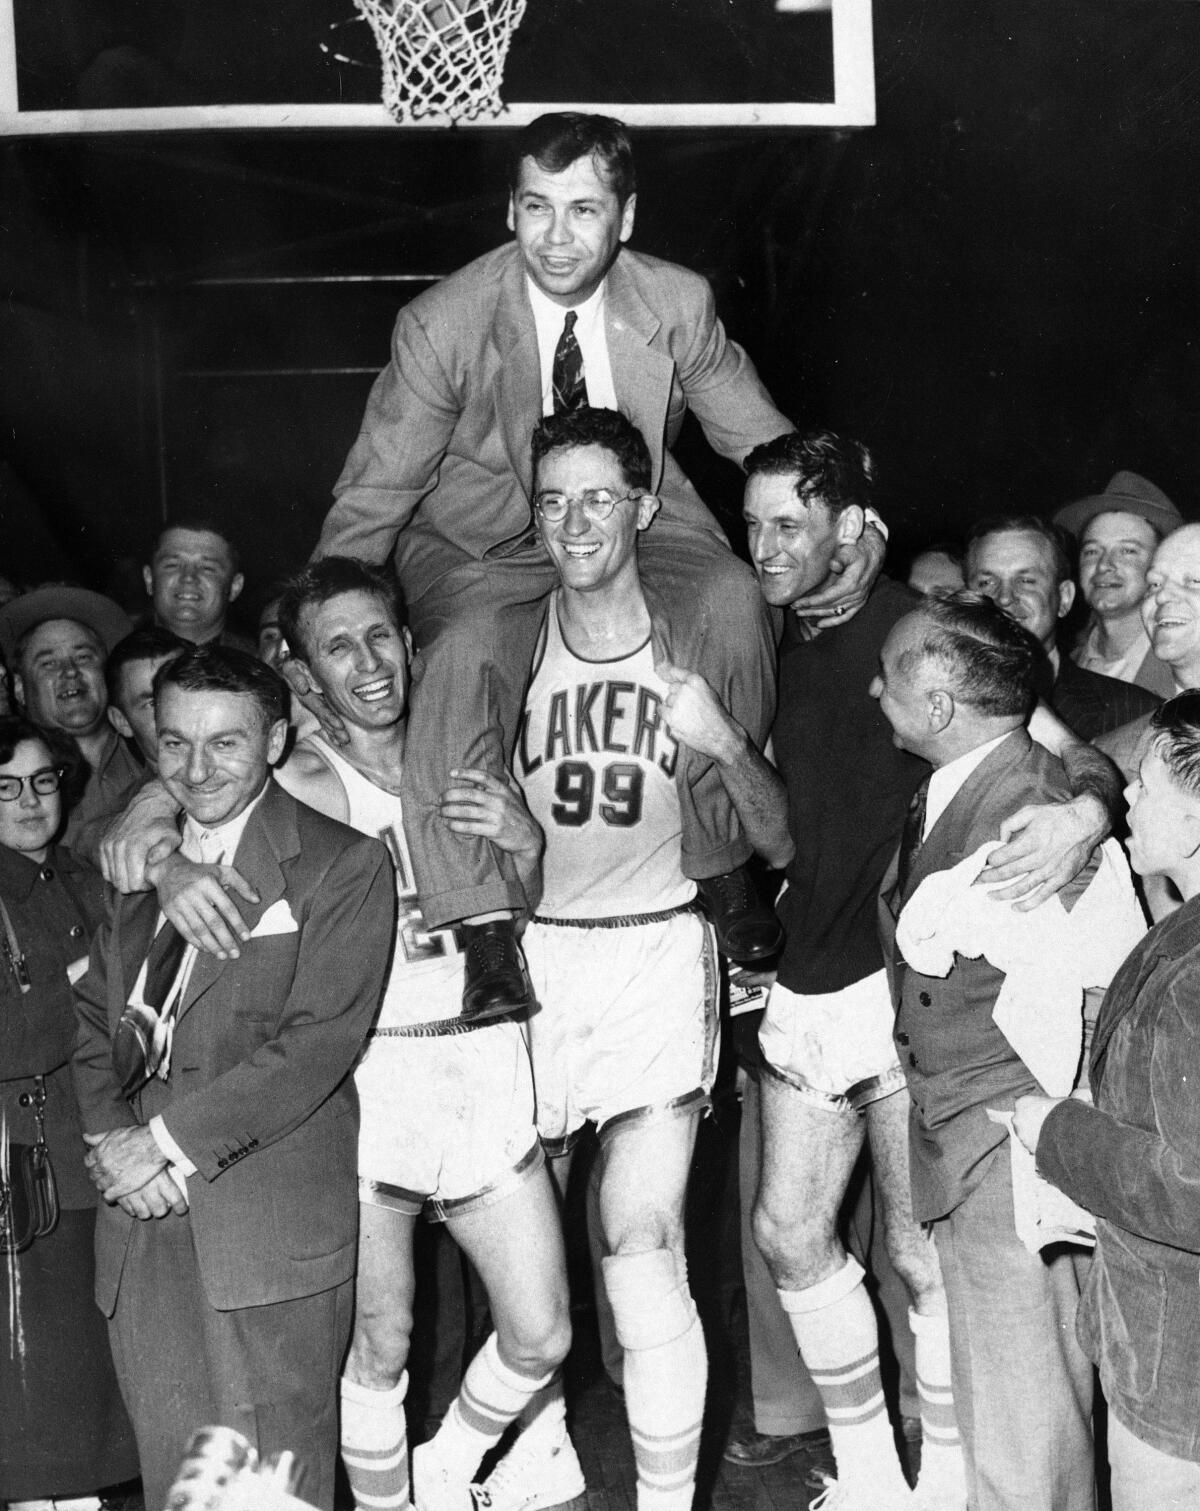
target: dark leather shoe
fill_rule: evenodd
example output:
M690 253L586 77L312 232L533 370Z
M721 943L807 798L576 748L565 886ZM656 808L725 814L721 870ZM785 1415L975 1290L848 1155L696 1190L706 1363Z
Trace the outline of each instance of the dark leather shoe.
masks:
M537 1003L516 936L514 919L501 919L475 925L462 925L461 930L464 949L465 971L462 1018L473 1021L501 1017L535 1008Z
M731 1438L722 1455L728 1462L742 1467L759 1469L776 1464L799 1452L828 1450L830 1443L829 1433L824 1429L789 1435L763 1434L750 1429Z
M698 887L716 931L718 945L729 958L740 964L756 963L778 954L784 945L785 934L775 914L762 900L746 867L742 866L732 871L698 881Z

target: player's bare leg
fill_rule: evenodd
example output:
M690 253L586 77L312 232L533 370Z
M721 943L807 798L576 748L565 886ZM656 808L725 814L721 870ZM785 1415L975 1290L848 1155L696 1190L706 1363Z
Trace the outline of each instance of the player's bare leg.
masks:
M414 1215L362 1202L359 1209L360 1224L354 1332L341 1384L341 1449L357 1507L362 1511L400 1511L410 1505L409 1464L404 1402L408 1381L406 1367L411 1335L415 1284L413 1258Z
M534 1396L552 1379L570 1347L570 1328L564 1252L557 1199L550 1181L541 1171L501 1201L446 1219L451 1233L477 1269L487 1292L495 1330L469 1365L460 1392L434 1438L414 1452L414 1496L420 1511L470 1511L470 1484L483 1457ZM573 1469L580 1483L570 1494L583 1493L582 1479L568 1441L562 1468Z
M699 1113L610 1126L602 1136L599 1205L605 1252L602 1264L605 1285L624 1355L623 1384L637 1470L637 1511L689 1511L693 1495L707 1380L707 1356L702 1328L688 1284L684 1244L684 1205Z
M883 1214L885 1241L893 1266L906 1285L911 1301L909 1321L914 1336L916 1371L922 1426L921 1468L914 1503L924 1511L965 1511L967 1494L962 1446L953 1405L947 1303L936 1250L931 1234L915 1222L912 1212L908 1144L909 1096L902 1091L868 1105L866 1116L872 1157Z
M568 1432L561 1367L528 1402L520 1414L520 1431L516 1441L485 1482L472 1487L477 1506L495 1511L539 1511L542 1507L556 1506L584 1494L587 1486ZM571 1151L547 1160L560 1212L573 1162Z
M838 1235L839 1210L867 1130L863 1115L833 1101L818 1106L773 1074L762 1081L763 1162L753 1222L755 1238L771 1271L801 1353L824 1402L838 1471L838 1483L820 1503L853 1511L885 1511L912 1504L894 1443L879 1370L878 1328L873 1306L864 1286L862 1268L845 1250Z

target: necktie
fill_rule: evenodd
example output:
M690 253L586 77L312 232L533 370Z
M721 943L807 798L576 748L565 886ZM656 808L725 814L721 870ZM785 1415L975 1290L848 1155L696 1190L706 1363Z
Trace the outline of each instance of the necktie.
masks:
M898 861L897 890L902 897L906 894L912 871L923 842L923 832L925 823L929 782L927 777L911 798L901 838Z
M174 1011L178 998L177 992L167 1004L178 978L188 944L171 923L165 921L155 936L147 956L145 978L140 1001L130 1000L120 1019L113 1039L112 1062L125 1094L131 1096L167 1063L173 1034Z
M587 392L584 378L582 354L574 332L577 316L575 310L569 310L565 315L563 329L555 350L552 372L554 414L568 413L587 404Z

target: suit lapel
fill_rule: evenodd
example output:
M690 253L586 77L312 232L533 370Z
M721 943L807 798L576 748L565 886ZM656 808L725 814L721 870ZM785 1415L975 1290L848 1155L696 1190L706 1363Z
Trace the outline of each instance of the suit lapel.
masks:
M157 894L154 890L121 897L119 902L114 937L116 958L119 963L119 979L108 983L110 1013L115 1012L114 1024L124 1010L142 965L148 954L156 932L160 911Z
M663 323L657 314L644 302L631 275L624 253L618 255L608 274L605 297L605 327L614 388L621 409L641 430L652 455L654 480L662 478L663 446L674 373L674 360L667 354L649 346Z
M284 895L285 881L282 863L299 853L299 840L294 812L283 798L282 791L272 777L262 800L248 822L233 860L234 866L259 895L257 904L240 904L247 925L253 932L266 911ZM178 1015L181 1020L221 978L230 963L201 950L197 956Z
M995 829L1019 804L1007 778L1021 765L1031 749L1030 737L1022 727L1012 732L976 767L935 822L917 856L900 907L907 901L926 876L953 867L982 842L987 829Z
M531 490L530 436L542 412L541 370L535 322L526 287L524 268L514 242L512 259L501 277L494 320L490 324L486 353L487 365L483 380L491 388L494 413L498 416L504 445L514 473L528 496Z

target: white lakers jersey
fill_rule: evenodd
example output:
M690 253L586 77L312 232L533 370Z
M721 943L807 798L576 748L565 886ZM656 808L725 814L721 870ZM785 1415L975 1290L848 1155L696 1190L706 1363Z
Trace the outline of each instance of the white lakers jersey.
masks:
M378 838L387 846L393 863L398 906L396 943L377 1028L401 1027L409 1024L439 1021L460 1016L463 985L463 959L452 930L428 931L420 911L403 824L400 797L373 784L320 735L314 732L303 743L330 766L342 782L349 804L348 824L360 832ZM354 939L344 941L347 951L358 947Z
M674 779L678 750L661 713L668 687L654 672L651 644L615 661L591 662L574 655L561 636L556 592L549 609L545 647L529 690L516 745L514 768L530 809L546 833L541 914L567 918L588 918L656 911L684 904L695 895L695 886L681 871L681 819Z

